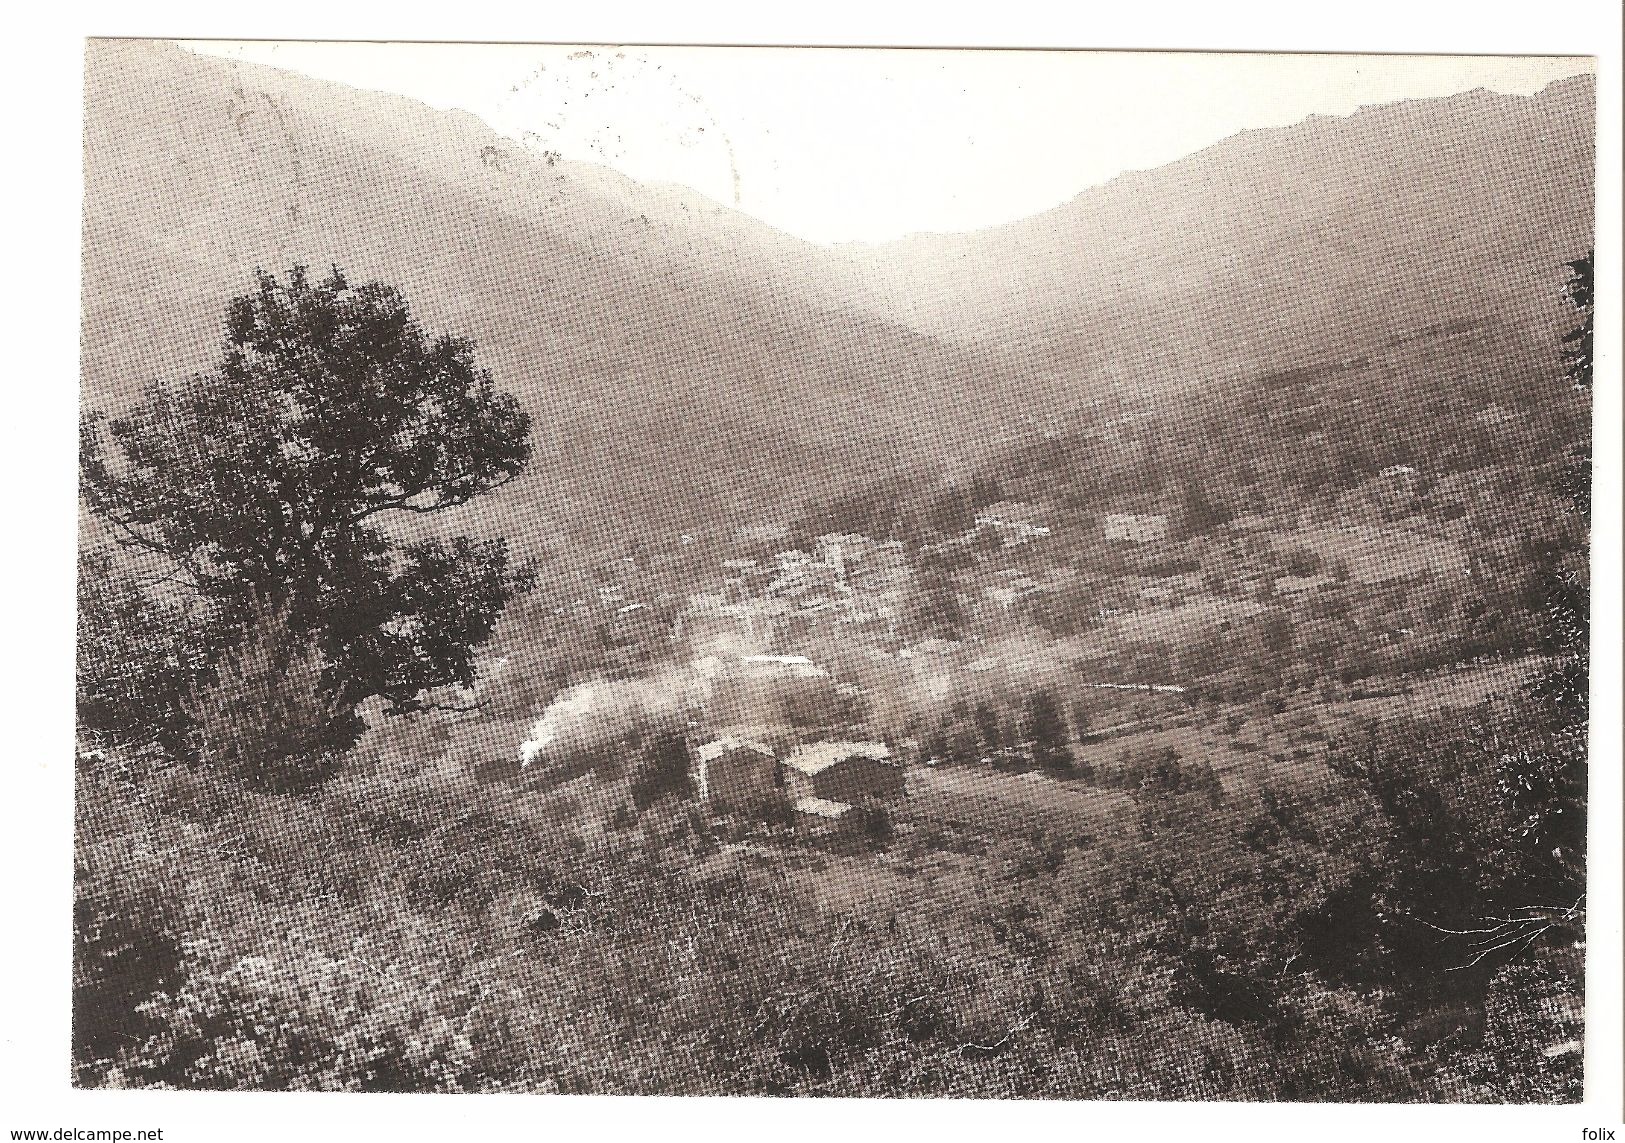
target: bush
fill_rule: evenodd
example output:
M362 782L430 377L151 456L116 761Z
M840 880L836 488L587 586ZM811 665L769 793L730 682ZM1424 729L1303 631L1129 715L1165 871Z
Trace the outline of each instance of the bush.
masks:
M1221 784L1210 763L1203 759L1184 758L1173 746L1147 745L1123 751L1118 765L1130 788L1148 796L1194 793L1216 801L1222 793Z
M739 809L740 816L751 822L760 822L771 828L788 829L795 824L795 812L787 795L781 789L754 794Z
M77 870L74 909L73 1007L72 1022L75 1073L80 1084L97 1084L103 1080L121 1051L144 1042L158 1027L144 1006L156 995L177 990L183 982L182 915L175 896L138 864L124 868L125 879L117 881L94 877L84 867Z
M345 707L332 696L323 677L324 660L313 636L296 634L288 629L285 610L256 606L243 639L222 658L214 681L199 690L188 705L195 723L198 758L203 765L234 776L255 789L275 793L297 793L319 786L337 773L344 753L355 743L360 725L353 709Z
M81 562L78 586L77 655L77 719L80 727L124 746L158 745L175 757L185 753L194 726L184 707L185 696L208 676L206 641L199 625L180 609L161 605L146 595L132 580L116 574L106 554L88 557Z
M666 796L686 801L694 796L693 765L686 735L681 727L661 727L650 733L639 749L631 783L631 793L635 804L640 811L649 809L655 802Z
M860 815L858 823L861 834L866 843L876 849L887 849L894 838L894 829L889 812L884 806L877 803L869 803L858 807L856 812Z
M1290 575L1301 577L1313 576L1322 570L1323 561L1320 555L1311 549L1295 545L1278 551L1279 565Z

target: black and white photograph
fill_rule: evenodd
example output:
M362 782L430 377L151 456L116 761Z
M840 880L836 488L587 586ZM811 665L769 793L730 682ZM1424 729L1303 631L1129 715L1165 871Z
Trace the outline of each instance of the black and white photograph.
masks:
M1618 283L1598 228L1598 57L1573 55L144 38L83 39L71 832L71 970L49 985L72 1030L60 1082L80 1099L165 1092L158 1109L223 1092L700 1097L1087 1104L1578 1105L1603 1082L1588 998L1596 800L1593 716L1618 722L1618 694L1592 690L1595 403L1616 401L1618 359L1597 361L1599 277Z

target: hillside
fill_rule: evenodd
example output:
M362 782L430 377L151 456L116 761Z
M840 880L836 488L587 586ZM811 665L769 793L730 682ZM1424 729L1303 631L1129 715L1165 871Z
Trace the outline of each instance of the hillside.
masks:
M1003 412L998 397L1003 373L985 356L862 314L827 308L838 282L820 277L817 249L668 188L644 188L591 165L547 162L464 116L254 66L207 59L164 45L101 42L91 48L86 119L83 386L86 406L108 409L146 378L206 368L215 359L224 302L250 285L252 269L339 263L354 277L379 278L401 287L426 326L470 335L501 384L518 392L541 430L534 474L505 493L508 510L525 512L527 533L614 514L686 531L773 503L785 481L838 480L971 441ZM967 381L990 396L982 417L953 399Z
M976 233L914 236L888 244L846 247L844 253L888 285L899 316L923 330L1020 342L1035 369L1112 371L1155 378L1169 370L1257 370L1383 342L1398 331L1484 313L1548 317L1556 305L1550 269L1590 246L1593 206L1595 79L1585 75L1553 84L1532 98L1483 91L1369 108L1345 118L1315 116L1288 128L1248 131L1156 170L1128 172L1046 213Z
M145 379L209 367L217 350L223 301L247 287L253 268L332 264L400 286L427 327L470 335L500 382L520 394L540 429L534 472L477 512L523 542L602 532L610 519L653 533L722 531L891 474L962 472L998 444L1039 429L1068 432L1093 405L1178 395L1380 345L1431 322L1487 318L1549 345L1561 263L1589 244L1591 80L1566 81L1531 99L1476 92L1240 135L1163 169L1126 174L1048 213L974 235L924 236L869 249L816 247L680 188L641 185L600 167L539 157L470 117L253 65L199 57L169 45L102 41L90 48L86 118L83 387L87 408L112 408Z

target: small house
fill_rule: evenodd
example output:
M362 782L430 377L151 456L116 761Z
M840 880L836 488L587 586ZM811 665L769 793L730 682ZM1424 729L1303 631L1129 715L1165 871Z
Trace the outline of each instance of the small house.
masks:
M1328 575L1300 576L1282 575L1275 578L1274 587L1276 595L1295 598L1309 596L1335 586L1336 581Z
M739 806L758 796L771 793L778 788L777 759L771 747L748 739L728 736L703 744L695 752L697 766L696 785L702 800L719 804Z
M873 742L819 742L804 745L782 760L786 787L792 800L814 798L850 804L868 799L891 800L901 796L905 786L904 771L885 744Z
M1109 514L1104 517L1104 538L1108 541L1142 543L1157 541L1167 538L1169 531L1168 515L1162 514L1149 515L1133 514Z
M1050 535L1051 530L1041 509L1033 505L1006 500L989 506L976 514L974 523L978 529L987 528L998 534L1007 546L1026 543L1033 539Z

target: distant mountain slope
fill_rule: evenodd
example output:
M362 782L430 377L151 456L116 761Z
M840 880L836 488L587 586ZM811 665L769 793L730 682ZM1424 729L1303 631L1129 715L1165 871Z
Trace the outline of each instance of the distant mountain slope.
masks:
M339 263L355 277L378 278L402 288L426 326L470 335L500 382L518 393L537 418L540 450L534 476L504 494L534 528L609 512L688 528L752 512L806 486L953 450L1005 416L996 362L978 353L836 305L838 259L736 214L587 165L547 162L462 115L263 68L198 57L167 45L104 42L90 49L85 145L84 392L88 407L116 407L143 379L205 368L217 358L224 302L250 285L252 269ZM966 407L957 396L971 380L987 402Z
M206 368L217 358L224 301L249 287L252 269L331 264L401 287L426 327L472 336L484 362L537 416L539 455L532 475L470 511L519 539L620 532L627 523L666 533L737 523L895 472L955 470L1037 425L1061 431L1091 402L1178 390L1356 352L1432 322L1477 319L1530 328L1530 344L1549 344L1563 262L1591 243L1591 82L1567 81L1530 100L1478 92L1245 134L1159 170L1126 175L1046 214L974 235L926 236L873 248L826 248L799 241L678 187L643 186L594 165L547 161L463 114L153 43L100 41L89 48L85 144L83 391L87 407L116 408L146 379Z
M1025 343L1039 368L1161 359L1169 369L1221 361L1259 368L1383 340L1397 331L1487 311L1523 317L1554 312L1553 280L1561 280L1561 262L1584 252L1593 241L1594 79L1585 75L1553 84L1532 98L1483 91L1374 107L1345 118L1314 117L1291 127L1246 132L1151 172L1129 172L1044 214L971 234L927 235L844 251L880 281L898 316L925 330Z

